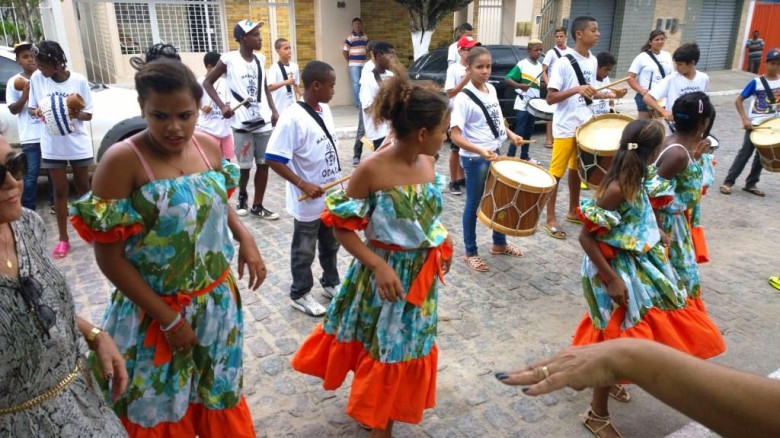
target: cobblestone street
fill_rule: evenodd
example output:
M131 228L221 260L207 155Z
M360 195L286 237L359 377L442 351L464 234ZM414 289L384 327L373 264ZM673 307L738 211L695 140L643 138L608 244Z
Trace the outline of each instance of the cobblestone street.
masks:
M587 409L591 392L566 390L538 398L525 397L518 389L499 384L492 373L517 367L565 347L585 311L579 275L583 253L577 240L578 227L562 221L569 238L561 242L540 231L530 237L509 239L524 250L525 258L515 259L488 254L490 231L479 223L477 231L481 252L491 269L488 273L473 272L462 261L461 211L466 197L446 194L444 221L456 241L455 262L440 295L438 344L440 351L436 409L428 410L421 425L397 424L397 437L587 437L592 435L579 423L579 414ZM727 342L728 351L713 361L766 376L780 367L780 293L767 284L767 276L780 274L780 253L774 239L780 234L780 175L764 171L759 187L768 194L763 199L742 191L747 168L728 197L717 192L744 135L733 104L735 95L713 96L718 116L713 132L722 144L717 154L716 185L703 200L703 216L711 262L701 266L705 303ZM293 372L289 363L292 354L319 319L306 316L290 307L288 293L290 282L289 259L292 219L284 210L284 188L281 178L272 173L264 205L282 216L278 221L265 221L249 216L242 219L253 232L268 268L268 278L257 292L242 289L245 322L244 359L244 388L259 437L309 437L368 436L344 411L350 384L333 393L322 390L320 380ZM91 248L70 229L74 249L66 259L54 261L69 281L81 315L99 324L111 289L97 267ZM691 421L631 385L631 403L610 402L614 423L625 436L658 437L669 435ZM530 154L547 168L551 150L543 148L544 134L539 130ZM340 139L340 154L345 175L351 172L352 139ZM53 249L56 237L54 217L40 209L50 231L47 237ZM338 262L343 275L352 257L342 249ZM444 147L437 168L445 175L449 148ZM561 216L568 196L562 183L557 210ZM315 285L314 293L320 302L326 302Z

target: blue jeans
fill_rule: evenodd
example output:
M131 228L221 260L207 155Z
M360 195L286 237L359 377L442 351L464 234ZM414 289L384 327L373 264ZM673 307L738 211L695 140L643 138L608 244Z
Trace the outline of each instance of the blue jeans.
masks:
M514 129L515 134L522 136L524 140L529 140L532 135L535 122L535 117L526 111L518 110L516 113L516 123ZM523 144L521 147L520 158L524 160L530 159L529 150L531 144ZM512 142L509 143L507 156L514 157L516 154L517 146Z
M323 273L319 281L322 286L338 286L340 282L337 266L337 255L340 245L336 239L332 228L325 225L319 219L311 222L305 222L294 220L294 227L291 248L291 261L292 285L290 291L290 298L294 300L300 298L310 292L313 286L313 277L311 267L315 257L315 250L319 250L319 260Z
M643 98L639 93L637 93L634 99L637 106L637 111L640 112L649 112L648 106L644 103Z
M22 206L31 210L36 210L37 186L37 181L40 173L41 153L40 143L30 143L21 145L23 153L26 157L27 161L27 171L24 177L23 186Z
M745 187L750 188L755 187L759 181L762 168L759 153L750 139L750 131L746 131L744 137L743 145L737 154L727 174L724 184L732 186L736 183L736 179L740 176L751 156L754 157L752 163L750 172L747 177Z
M476 231L477 213L484 189L488 171L490 166L490 162L484 158L474 157L460 157L461 163L464 170L466 181L466 198L462 221L463 230L463 234L466 256L473 256L478 254L478 250L476 240ZM492 235L493 245L502 246L507 244L506 235L493 231Z
M363 66L348 66L349 70L351 79L354 101L357 108L359 109L361 108L359 95L360 87L359 83L362 71Z

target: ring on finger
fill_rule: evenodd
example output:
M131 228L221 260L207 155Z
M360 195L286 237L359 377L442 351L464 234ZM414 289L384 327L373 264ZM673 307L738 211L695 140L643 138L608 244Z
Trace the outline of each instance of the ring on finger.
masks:
M549 371L547 366L543 366L541 369L545 379L547 379L549 376Z

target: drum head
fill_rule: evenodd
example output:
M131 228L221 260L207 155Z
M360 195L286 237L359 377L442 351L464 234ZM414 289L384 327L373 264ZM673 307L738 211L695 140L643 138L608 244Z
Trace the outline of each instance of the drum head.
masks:
M537 98L529 100L528 105L537 110L541 112L550 113L550 114L554 113L553 107L547 103L545 99Z
M714 136L710 134L710 135L707 136L707 139L710 140L711 146L712 151L717 150L719 147L719 143L718 139Z
M497 174L497 178L509 185L515 187L520 187L530 192L546 192L552 190L556 183L555 179L548 171L541 167L528 162L516 159L502 159L492 163L493 171Z
M762 123L753 129L750 135L750 138L754 145L758 147L765 146L771 146L780 143L780 117L776 117Z
M576 135L577 145L583 150L595 155L614 155L618 149L623 130L635 118L622 114L605 114L595 116L584 124L577 128Z

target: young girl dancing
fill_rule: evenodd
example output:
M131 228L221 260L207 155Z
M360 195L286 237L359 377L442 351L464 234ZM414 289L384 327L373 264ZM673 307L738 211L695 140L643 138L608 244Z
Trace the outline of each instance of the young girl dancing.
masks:
M631 122L624 130L618 151L608 172L593 199L583 199L578 214L584 224L579 240L586 254L581 269L583 286L588 312L575 332L573 345L583 345L622 337L650 339L702 358L710 358L725 350L719 330L703 311L689 302L665 253L666 242L659 230L650 201L643 184L647 169L664 137L664 127L657 121L644 119ZM629 401L628 394L621 385L594 388L591 407L582 417L583 424L597 437L612 437L621 436L609 418L608 399L610 395L621 401Z
M665 139L663 150L649 170L650 175L646 182L648 194L656 211L659 227L669 238L669 258L690 298L704 310L700 296L701 292L701 283L697 263L708 261L706 245L701 220L701 200L704 188L712 183L712 154L707 153L710 149L710 142L702 137L710 124L710 120L714 115L714 109L707 95L701 91L682 95L675 103L672 110L675 121L676 132Z
M315 328L292 359L292 366L297 371L322 378L324 388L330 390L339 388L349 371L355 373L346 412L364 426L372 428L372 437L391 437L393 422L420 423L424 410L435 406L435 395L438 351L435 344L439 282L449 270L452 253L452 240L441 221L443 189L447 179L434 173L434 158L444 141L449 121L447 99L432 85L412 85L404 73L385 80L371 110L376 123L388 121L397 139L381 151L362 161L353 174L346 192L339 190L328 195L322 220L333 227L340 243L355 257L338 292L331 302L324 322ZM363 229L367 240L361 241L357 232Z
M253 425L242 391L242 351L243 325L241 299L230 266L235 251L231 236L239 242L238 261L239 279L248 268L250 288L257 289L265 278L265 268L253 237L228 204L229 191L236 187L239 175L237 167L221 159L221 151L212 137L194 132L203 91L192 72L180 62L159 60L145 64L135 76L135 84L147 129L109 148L94 174L94 191L73 204L71 221L84 239L94 243L98 265L115 287L102 326L113 337L126 360L130 383L127 392L112 404L131 437L204 436L255 437ZM107 390L107 381L100 384Z
M476 230L477 212L482 196L490 164L499 158L501 143L508 138L516 145L521 145L523 138L504 129L504 117L501 111L495 88L487 82L491 74L492 58L488 50L481 47L474 47L469 52L467 59L467 75L471 80L454 99L451 120L451 139L460 149L459 154L466 177L466 200L463 215L463 234L465 245L465 260L470 268L479 272L485 272L489 270L487 263L479 256L476 240ZM524 255L518 247L507 243L505 234L493 231L492 235L493 243L489 253L520 257ZM490 115L489 119L485 117L485 112Z

